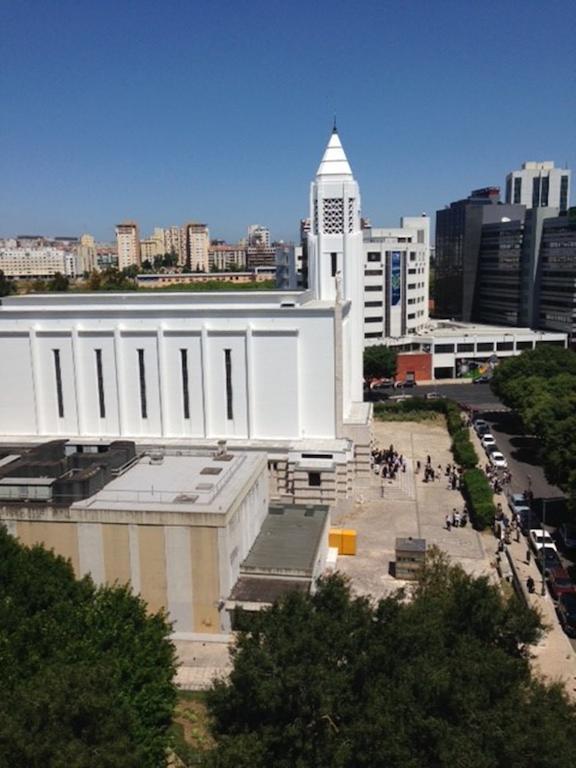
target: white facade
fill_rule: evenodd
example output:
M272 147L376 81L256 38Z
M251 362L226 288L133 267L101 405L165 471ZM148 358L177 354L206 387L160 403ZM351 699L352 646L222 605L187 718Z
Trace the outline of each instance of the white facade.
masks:
M506 203L521 204L528 208L549 207L559 208L561 212L566 211L569 206L570 196L570 170L555 168L553 161L535 162L531 161L522 164L522 169L509 173L506 178Z
M415 333L427 325L429 318L428 300L429 286L430 218L423 215L419 217L402 217L400 228L368 228L363 230L364 266L364 344L373 344L374 340L400 337L406 334Z
M7 277L22 278L40 278L51 277L58 273L72 277L78 274L77 258L75 253L51 247L43 247L39 248L6 248L0 249L0 268Z

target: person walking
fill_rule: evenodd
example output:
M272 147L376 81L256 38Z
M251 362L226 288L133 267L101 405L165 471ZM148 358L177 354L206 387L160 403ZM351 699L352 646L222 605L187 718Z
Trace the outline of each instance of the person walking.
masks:
M451 529L451 519L449 514L448 513L446 514L445 523L447 531L450 531Z
M531 550L528 548L527 547L526 554L526 563L529 564L530 564L531 560Z

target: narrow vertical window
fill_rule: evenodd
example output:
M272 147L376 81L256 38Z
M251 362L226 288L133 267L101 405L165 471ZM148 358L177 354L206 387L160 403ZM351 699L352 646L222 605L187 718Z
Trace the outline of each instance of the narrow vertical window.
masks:
M146 387L144 355L144 349L138 349L139 378L140 392L141 417L145 419L147 418L147 410Z
M331 276L334 277L336 276L337 268L337 253L333 252L330 254L331 260Z
M95 349L96 365L98 396L100 418L105 418L106 414L103 377L102 358L102 349Z
M61 374L60 351L59 349L53 349L55 375L57 398L58 414L60 419L64 417L64 404L63 399L62 378Z
M187 349L180 349L181 359L182 387L184 419L190 419L189 393L188 370Z
M224 349L225 361L226 385L226 395L227 417L228 421L233 419L233 402L232 379L232 370L231 349Z

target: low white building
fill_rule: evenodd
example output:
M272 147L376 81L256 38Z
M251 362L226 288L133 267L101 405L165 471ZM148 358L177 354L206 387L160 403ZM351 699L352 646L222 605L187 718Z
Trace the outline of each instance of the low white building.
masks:
M51 247L28 248L13 247L0 249L0 268L6 277L24 279L47 278L52 277L57 273L71 277L78 275L78 262L77 255L73 252Z
M395 348L399 354L399 368L402 372L401 378L408 377L420 381L461 378L477 367L491 368L502 359L513 356L542 345L567 346L567 334L504 326L496 326L452 321L436 320L430 322L427 328L398 338L386 340L386 344ZM410 363L410 355L414 356L415 364L411 370ZM426 357L430 358L426 361L422 360Z

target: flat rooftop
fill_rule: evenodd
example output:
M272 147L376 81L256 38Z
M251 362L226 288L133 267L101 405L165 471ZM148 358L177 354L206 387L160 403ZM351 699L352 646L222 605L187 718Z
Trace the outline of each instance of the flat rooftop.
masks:
M535 330L525 327L519 327L501 326L455 321L444 320L440 321L436 321L430 329L413 335L417 338L422 338L428 336L433 337L471 335L480 336L521 336L541 338L560 337L566 334L545 331Z
M79 510L161 512L207 513L224 515L245 487L248 479L266 464L266 455L262 453L227 453L223 456L207 451L182 455L166 455L152 452L142 457L130 468L91 497L73 504L72 509Z
M243 576L257 573L264 574L297 574L311 578L317 553L329 514L329 507L322 505L293 505L272 504L262 526L261 530L240 569Z
M203 313L216 309L244 310L248 307L255 313L277 310L287 314L290 310L319 311L333 310L334 302L315 299L310 291L248 291L244 291L136 292L124 293L118 292L33 294L3 297L0 303L0 313L9 317L21 314L25 316L37 314L48 315L70 315L77 317L84 312L125 312L141 314L162 312L178 314L199 312Z

